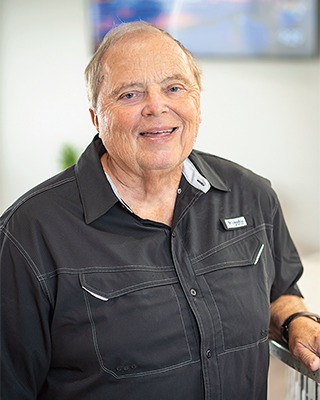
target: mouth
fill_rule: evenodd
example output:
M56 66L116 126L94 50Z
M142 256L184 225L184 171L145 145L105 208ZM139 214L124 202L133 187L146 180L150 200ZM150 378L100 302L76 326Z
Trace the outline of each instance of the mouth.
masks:
M143 136L147 136L151 137L158 136L166 136L170 135L179 128L175 127L174 128L163 130L153 130L142 132L140 132L140 135Z

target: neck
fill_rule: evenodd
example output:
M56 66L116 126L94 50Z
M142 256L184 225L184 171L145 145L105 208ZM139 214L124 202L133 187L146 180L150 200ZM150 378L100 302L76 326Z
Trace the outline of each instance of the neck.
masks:
M182 170L182 165L172 171L150 171L141 175L128 173L124 171L116 165L115 166L105 153L101 159L102 165L104 170L109 176L116 188L121 198L135 214L144 219L152 220L163 223L170 226L172 222L177 192L181 178Z

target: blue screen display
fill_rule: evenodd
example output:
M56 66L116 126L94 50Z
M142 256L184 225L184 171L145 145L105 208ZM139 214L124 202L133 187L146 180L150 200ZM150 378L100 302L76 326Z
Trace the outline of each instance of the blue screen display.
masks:
M108 0L92 0L91 7L91 12L94 31L94 44L96 48L103 37L111 28L124 22L144 20L168 31L197 57L261 57L265 56L306 57L316 55L318 49L317 0Z

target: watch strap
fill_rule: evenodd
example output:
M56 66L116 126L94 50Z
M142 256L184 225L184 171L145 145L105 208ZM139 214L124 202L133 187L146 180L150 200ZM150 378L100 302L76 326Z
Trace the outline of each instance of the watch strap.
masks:
M288 343L289 339L289 331L288 333L290 323L294 320L300 317L307 317L312 319L316 322L320 323L320 316L317 314L310 312L305 311L303 312L298 312L291 315L287 318L281 326L281 336L283 340L287 343Z

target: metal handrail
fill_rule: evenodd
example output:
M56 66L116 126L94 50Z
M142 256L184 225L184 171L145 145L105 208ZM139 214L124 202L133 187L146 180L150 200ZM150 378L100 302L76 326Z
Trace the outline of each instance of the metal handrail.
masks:
M270 353L285 364L290 367L288 371L289 373L288 377L289 379L288 383L287 400L320 400L320 370L313 372L308 369L304 364L293 356L285 346L275 341L271 340L269 343Z
M320 370L313 372L308 369L302 362L297 359L290 353L288 349L281 344L273 340L269 341L270 353L275 357L294 369L303 375L316 382L320 384Z

